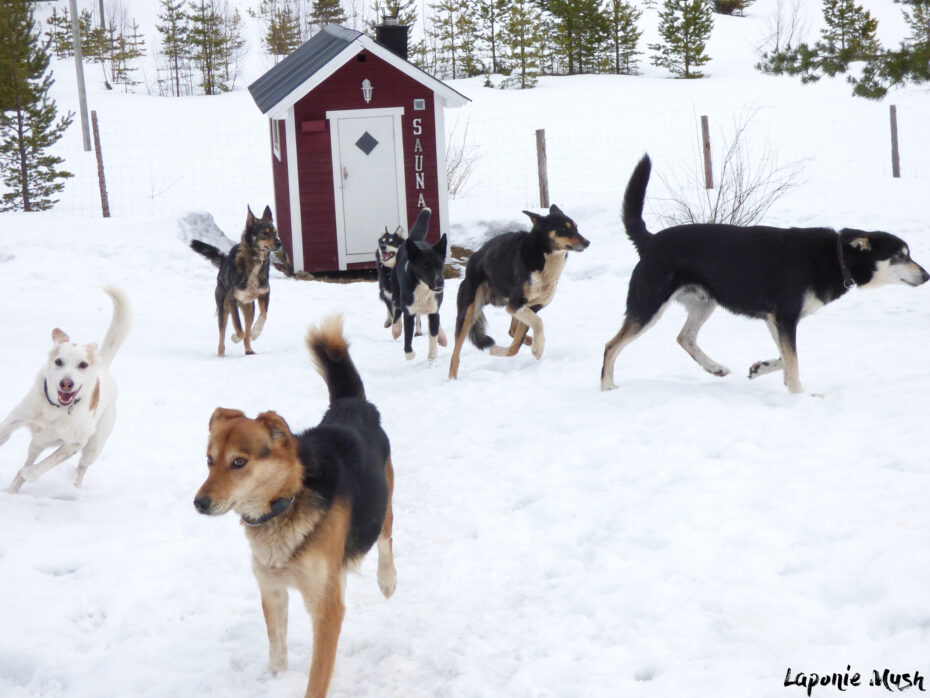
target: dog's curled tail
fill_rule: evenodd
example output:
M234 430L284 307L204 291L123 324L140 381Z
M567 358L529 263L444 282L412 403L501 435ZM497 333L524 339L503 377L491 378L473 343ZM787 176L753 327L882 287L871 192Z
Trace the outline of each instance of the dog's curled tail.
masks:
M645 194L651 171L651 162L648 155L644 155L642 159L636 165L626 188L623 201L622 219L627 235L639 252L652 236L647 229L643 216Z
M340 398L365 398L363 383L348 352L348 343L343 334L343 315L333 315L324 319L320 324L309 329L306 340L307 346L315 366L327 384L331 403Z
M191 249L208 259L215 266L219 268L227 255L219 249L211 245L195 239L189 242Z
M107 286L102 289L111 298L113 305L113 314L110 325L104 338L100 352L100 360L104 367L109 367L117 352L129 334L131 327L131 313L128 298L122 290L114 286Z
M408 239L416 241L425 241L427 235L429 222L431 214L431 209L425 206L419 213L415 221L409 230Z
M468 336L470 341L479 349L486 350L495 344L495 340L486 334L486 321L483 309L483 299L476 299L477 287L473 279L466 273L465 277L459 287L457 298L457 310L455 336L458 337L462 330L462 326L469 307L474 303L475 307L473 313L472 323Z

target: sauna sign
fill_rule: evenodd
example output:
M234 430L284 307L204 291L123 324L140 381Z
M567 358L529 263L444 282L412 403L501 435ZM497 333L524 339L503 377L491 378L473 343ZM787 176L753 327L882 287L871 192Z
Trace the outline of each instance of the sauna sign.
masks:
M420 209L426 206L425 195L425 175L423 147L421 140L423 133L422 118L416 118L412 120L412 134L414 138L414 167L415 189L417 193L417 208Z

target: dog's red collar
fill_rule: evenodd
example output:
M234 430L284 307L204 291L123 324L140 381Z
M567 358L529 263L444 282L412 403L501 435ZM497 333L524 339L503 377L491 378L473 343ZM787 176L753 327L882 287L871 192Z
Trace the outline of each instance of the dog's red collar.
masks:
M843 278L844 285L846 289L850 289L857 285L850 272L846 264L843 251L842 234L837 234L837 251L840 268Z
M57 408L61 408L66 406L57 402L53 402L49 396L47 388L47 378L44 382L44 393L46 398L50 405ZM75 405L83 399L81 398L77 398L67 405L68 412L70 415Z
M270 511L256 519L252 519L245 515L241 515L241 521L246 525L253 527L261 526L261 525L283 513L287 510L294 501L294 496L288 499L280 498L271 502L271 506Z

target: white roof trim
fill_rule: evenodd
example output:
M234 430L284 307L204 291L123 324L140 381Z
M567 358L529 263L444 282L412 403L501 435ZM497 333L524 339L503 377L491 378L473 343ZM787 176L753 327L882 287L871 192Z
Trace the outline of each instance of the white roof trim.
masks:
M327 79L346 63L363 50L368 51L412 79L426 86L443 99L442 103L448 107L460 107L468 103L468 98L429 74L413 65L366 35L361 35L306 80L277 103L263 113L272 119L281 119L288 109Z

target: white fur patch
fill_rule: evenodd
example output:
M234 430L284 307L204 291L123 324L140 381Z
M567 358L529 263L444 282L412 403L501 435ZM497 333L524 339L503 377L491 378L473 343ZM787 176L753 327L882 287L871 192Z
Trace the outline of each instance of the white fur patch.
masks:
M430 289L428 285L423 282L419 282L415 288L413 294L413 302L408 308L409 312L415 314L428 314L437 313L439 308L435 292Z

